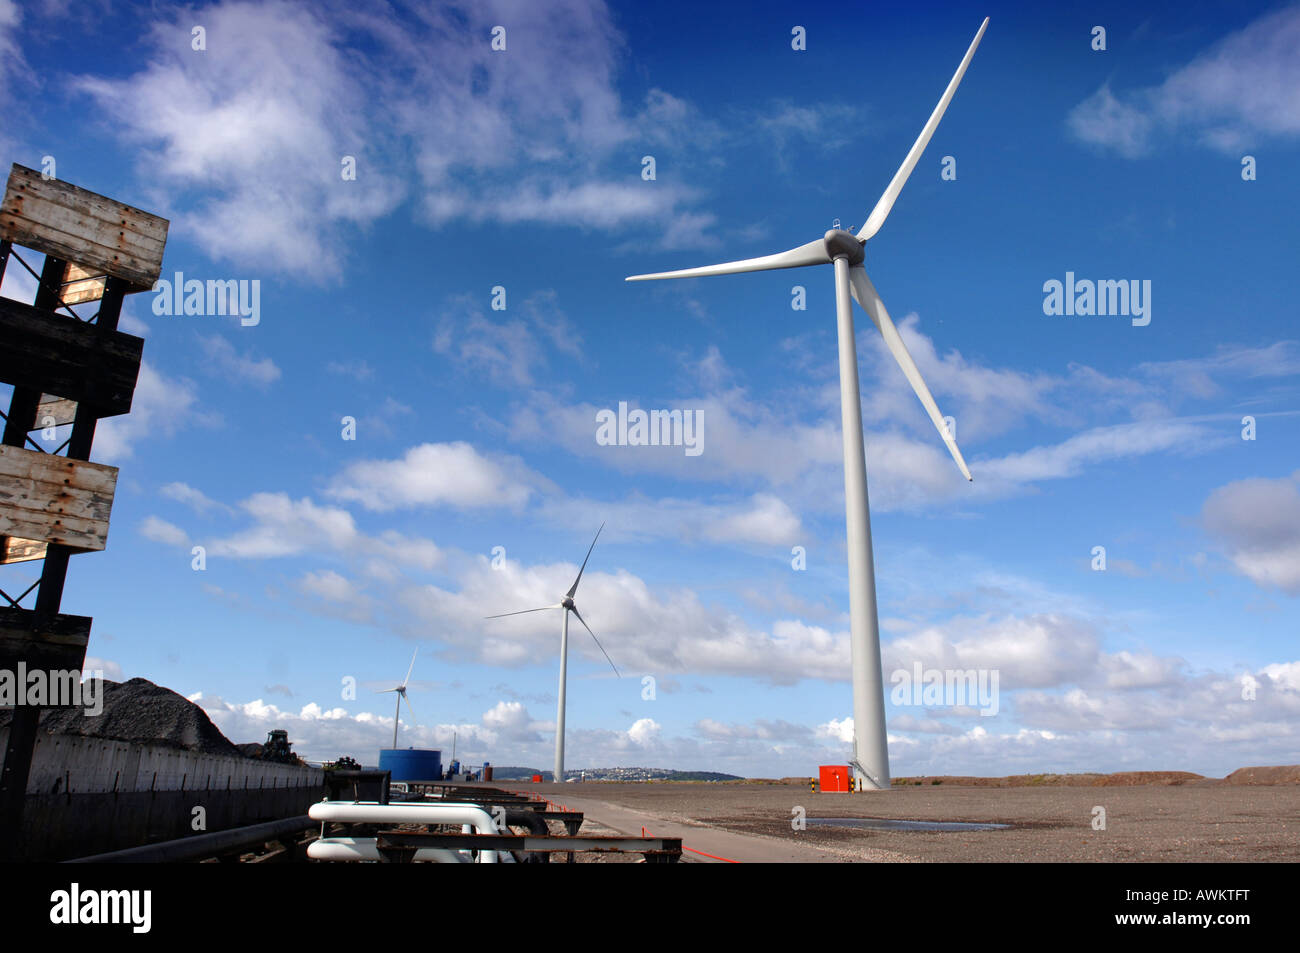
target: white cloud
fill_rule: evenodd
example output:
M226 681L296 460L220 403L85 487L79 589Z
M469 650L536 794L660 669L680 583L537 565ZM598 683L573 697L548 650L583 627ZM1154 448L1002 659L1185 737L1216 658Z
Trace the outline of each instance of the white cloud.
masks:
M227 380L233 378L246 381L263 389L280 378L282 372L270 357L255 359L248 352L241 353L225 338L213 335L201 338L201 345L205 353L208 365L213 373Z
M298 582L298 588L305 593L317 596L326 601L336 603L346 603L356 599L358 594L353 583L338 573L331 570L320 570L305 573Z
M847 634L789 619L776 620L766 632L718 606L705 604L693 590L660 586L652 589L644 580L625 571L605 572L598 553L583 575L578 603L586 620L620 669L627 671L684 672L748 676L776 684L792 684L806 678L837 680L846 679L850 664ZM532 664L553 657L559 613L539 612L498 619L483 619L485 615L553 605L578 574L578 564L569 562L529 566L511 558L495 570L485 557L479 556L458 563L455 590L432 584L405 587L397 597L409 612L411 632L441 631L451 655L501 666ZM580 630L570 649L607 673L607 665L597 646Z
M356 501L369 510L384 511L413 506L448 505L462 507L518 507L527 502L543 481L515 458L484 456L467 442L437 444L426 443L412 448L400 459L363 461L352 464L332 482L328 494L335 499Z
M1100 638L1090 625L1076 618L1061 615L1041 614L1022 617L980 618L954 617L940 624L927 626L888 642L881 649L886 673L900 669L910 673L918 661L924 669L998 670L1000 690L1034 687L1052 687L1094 679L1101 661Z
M1300 661L1270 664L1251 674L1181 673L1117 687L1101 684L1017 691L1000 716L955 726L943 710L920 716L907 710L890 712L888 741L894 775L970 774L974 775L1174 768L1221 775L1246 764L1286 763L1300 735ZM636 718L627 730L568 728L566 744L570 766L640 765L729 771L746 776L774 777L809 774L820 763L843 763L853 736L852 717L833 718L806 724L760 718L741 723L704 718L694 724L694 737L669 736L654 718ZM298 753L316 759L349 754L371 764L379 747L390 743L393 720L387 715L308 703L295 712L259 700L235 704L199 693L192 696L233 741L260 740L271 727L287 729ZM452 724L401 723L404 744L448 749L455 731L459 756L468 764L487 758L497 764L550 765L555 725L534 719L521 700L499 700L475 722ZM1132 671L1139 655L1122 652L1101 669ZM1243 700L1243 686L1249 679L1257 687L1255 700ZM424 709L417 691L414 705Z
M295 500L283 493L261 492L244 499L237 507L250 517L251 525L210 542L209 554L237 559L271 559L311 553L326 558L345 559L356 563L371 577L392 583L402 578L404 571L436 569L444 561L444 554L431 540L408 536L392 529L374 533L362 533L350 512L342 508L318 504L309 498ZM320 596L319 585L307 589Z
M546 342L571 358L581 358L582 338L560 308L554 291L544 289L513 305L506 297L507 311L487 313L484 298L468 295L456 296L449 301L441 316L433 342L434 352L450 357L463 371L477 375L486 374L494 383L521 386L533 385L537 372L547 365Z
M755 494L747 498L710 501L662 497L646 498L635 495L625 500L611 501L586 498L554 498L543 501L537 512L543 520L558 527L579 525L597 513L616 537L644 540L666 538L692 543L736 544L760 546L787 546L801 539L805 529L799 517L785 501L772 494Z
M1156 131L1187 132L1209 147L1234 155L1274 138L1292 138L1300 134L1300 63L1295 54L1300 45L1300 6L1293 4L1269 13L1223 38L1172 74L1159 86L1138 88L1117 99L1107 84L1073 109L1066 124L1079 140L1110 148L1129 159L1147 154L1154 148L1152 140Z
M1300 470L1290 476L1276 479L1256 478L1236 481L1214 490L1203 504L1201 517L1206 529L1224 546L1237 570L1261 586L1278 588L1291 595L1300 595Z
M414 190L420 211L434 226L456 219L495 223L655 229L665 247L708 244L712 215L689 208L698 196L680 185L629 182L612 169L625 163L628 142L667 141L668 134L681 131L700 141L707 127L682 100L655 90L639 112L622 103L616 81L623 41L601 0L559 0L544 7L439 3L409 10L269 0L225 3L204 9L207 49L198 55L189 48L194 15L181 10L157 22L146 40L146 66L122 78L80 77L76 87L92 97L142 156L161 198L173 199L173 233L193 237L214 257L318 279L339 273L352 229L385 217ZM486 38L503 17L508 23L508 56L493 52ZM343 179L343 156L356 158L356 178ZM460 42L465 34L483 37L484 42Z
M817 726L817 736L826 738L846 744L852 744L854 737L854 721L851 716L843 719L834 719Z
M140 527L140 533L148 539L171 546L180 547L185 547L189 545L189 538L185 531L175 525L154 516L149 516L142 523Z
M17 105L14 89L26 80L26 66L17 37L22 18L22 11L13 0L0 0L0 109L4 110L8 120L0 131L0 151L7 155L14 145L8 134Z
M88 655L84 659L81 668L84 677L90 673L102 673L103 677L109 680L118 681L123 680L123 670L118 662Z
M649 747L658 742L661 731L661 726L651 718L643 718L636 721L628 730L628 736L632 742L641 747Z
M254 494L239 505L256 521L253 527L215 541L209 547L210 554L242 559L283 557L310 551L341 551L360 536L351 514L342 509L318 505L307 498L295 501L285 493L263 493Z
M1153 123L1151 117L1140 108L1120 102L1112 93L1109 84L1105 84L1089 97L1074 107L1067 118L1067 126L1074 136L1083 141L1111 148L1126 158L1138 158L1150 152L1149 137Z
M341 263L341 224L367 222L392 210L404 191L399 179L380 161L376 151L384 136L368 118L366 70L341 43L336 18L303 4L272 0L263 3L233 2L207 7L203 13L207 50L197 54L189 47L195 14L181 10L156 22L147 42L153 48L146 67L122 78L81 78L77 87L92 96L127 138L137 143L151 177L167 187L159 197L184 195L184 208L170 211L173 233L197 239L211 254L248 266L277 267L317 278L335 272ZM354 154L359 164L355 181L342 180L341 159Z
M358 358L345 361L329 361L326 367L328 372L351 377L360 382L372 379L374 375L374 368L367 362Z
M230 511L228 507L212 499L201 491L183 482L172 482L161 487L160 492L163 496L184 504L190 507L200 514L204 514L214 510Z
M1157 454L1197 454L1225 445L1233 437L1220 416L1173 416L1173 409L1186 401L1213 397L1228 380L1284 380L1300 371L1300 356L1293 341L1260 347L1224 347L1210 357L1142 363L1128 376L1113 376L1082 365L1071 365L1062 373L1027 373L980 364L954 350L940 356L912 314L899 328L944 411L957 419L957 434L976 479L972 485L962 479L907 382L883 347L874 342L864 346L864 418L868 423L866 446L873 511L882 512L956 502L970 503L1014 496L1043 481L1070 479L1109 462ZM688 370L710 390L648 401L627 394L628 407L667 407L700 412L703 421L704 453L688 458L679 447L604 446L595 441L597 412L610 408L586 402L565 403L551 391L535 390L511 407L504 424L511 439L525 443L555 445L621 473L661 474L677 479L770 491L794 511L828 512L842 508L842 448L835 366L824 360L805 369L812 384L759 397L749 391L715 348ZM1065 437L999 456L980 456L981 442L1029 421L1070 430Z
M148 361L141 364L130 413L101 420L96 431L95 456L113 463L133 456L137 443L171 436L193 423L208 426L214 425L218 419L215 415L199 411L197 390L192 382L183 378L171 378L157 371Z

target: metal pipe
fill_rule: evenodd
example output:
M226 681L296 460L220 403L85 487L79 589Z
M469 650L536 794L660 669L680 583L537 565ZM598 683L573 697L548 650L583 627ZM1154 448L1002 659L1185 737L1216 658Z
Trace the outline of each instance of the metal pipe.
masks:
M470 825L478 835L496 834L496 826L490 814L480 806L464 803L407 802L384 804L373 802L347 803L322 801L312 805L307 813L312 820L343 823L422 824ZM485 850L480 853L484 863L498 863L496 850Z
M332 837L319 839L308 846L308 857L314 860L344 862L378 862L384 860L377 846L377 838ZM414 853L415 862L454 863L469 863L469 851L458 851L430 848L421 848Z

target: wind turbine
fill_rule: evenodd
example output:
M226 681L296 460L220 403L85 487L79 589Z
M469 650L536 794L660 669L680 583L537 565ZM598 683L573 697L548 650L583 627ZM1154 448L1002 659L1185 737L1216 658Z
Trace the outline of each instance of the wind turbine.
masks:
M929 415L963 475L971 481L970 471L930 392L864 268L864 244L878 233L932 136L965 73L989 22L986 17L947 87L905 159L856 236L836 226L814 241L774 255L701 267L628 277L628 281L698 277L833 264L835 283L845 480L849 593L850 599L854 734L852 768L861 788L889 789L890 782L873 559L870 530L857 357L851 297L867 312Z
M621 675L599 641L581 615L574 600L581 577L603 527L602 523L592 543L576 578L560 603L532 609L494 615L485 618L491 619L556 609L563 609L562 620L555 761L554 766L554 780L558 783L564 782L564 752L567 670L568 626L569 614L573 614L593 638L617 676Z
M406 700L408 708L414 720L415 714L407 696L407 687L418 652L418 647L413 655L405 678L401 684L394 688L379 691L378 693L384 693L393 692L397 693L393 741L393 748L397 749L398 727L398 720L400 716L400 706L402 701Z

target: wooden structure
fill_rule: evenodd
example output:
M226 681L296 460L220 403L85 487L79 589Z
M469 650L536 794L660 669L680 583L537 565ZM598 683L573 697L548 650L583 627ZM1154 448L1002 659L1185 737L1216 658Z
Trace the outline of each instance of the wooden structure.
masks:
M52 543L79 551L98 551L106 548L110 513L118 469L47 453L0 445L0 534L5 534L8 543L0 552L1 562L12 547L25 549L26 553L11 560L43 558L46 547Z
M39 283L31 305L0 297L0 382L13 387L0 441L0 565L41 559L40 579L15 597L0 588L0 668L79 670L83 664L91 627L91 618L59 614L69 557L76 552L105 550L117 470L88 462L98 419L130 412L144 341L116 330L124 295L151 289L160 274L168 227L167 220L14 164L0 206L0 281L13 260L28 269ZM20 704L15 710L0 773L0 852L18 842L40 708ZM52 453L31 437L33 433L71 427L64 442ZM15 245L46 255L39 274L24 260ZM71 307L97 303L97 313L85 318ZM22 606L31 595L35 604Z

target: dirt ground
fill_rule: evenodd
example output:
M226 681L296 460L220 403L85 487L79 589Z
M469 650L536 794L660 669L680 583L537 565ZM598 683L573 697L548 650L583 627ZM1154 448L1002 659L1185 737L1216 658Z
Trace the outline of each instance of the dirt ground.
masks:
M597 783L554 785L511 784L512 789L533 792L563 804L565 797L610 804L690 827L711 828L817 847L848 859L954 862L1294 862L1300 860L1300 784L1246 785L1204 780L1169 784L1049 784L1005 787L919 784L900 785L889 791L860 794L817 794L805 784ZM1006 831L886 831L816 826L792 829L801 811L808 818L868 817L936 821L992 822L1011 825ZM582 833L607 833L597 810L589 810ZM1102 816L1096 809L1104 809L1104 829L1093 829Z

